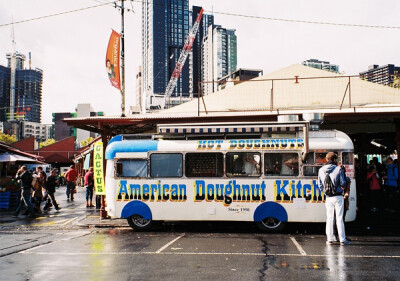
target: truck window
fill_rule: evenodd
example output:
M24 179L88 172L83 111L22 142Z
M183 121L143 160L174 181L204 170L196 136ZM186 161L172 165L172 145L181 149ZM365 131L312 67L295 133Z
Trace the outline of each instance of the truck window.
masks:
M118 159L116 165L116 177L146 177L147 175L147 160L145 159Z
M150 155L150 176L155 178L160 177L182 177L182 154L178 153L155 153Z
M352 152L342 152L342 163L347 165L351 164L350 165L354 164L354 156Z
M264 153L265 176L298 176L299 172L299 158L297 153Z
M260 163L261 157L260 153L248 152L234 152L226 154L226 175L229 177L244 176L244 177L248 176L252 176L259 177L261 174L261 167Z
M187 153L185 157L185 168L186 166L185 172L187 177L223 177L223 153Z

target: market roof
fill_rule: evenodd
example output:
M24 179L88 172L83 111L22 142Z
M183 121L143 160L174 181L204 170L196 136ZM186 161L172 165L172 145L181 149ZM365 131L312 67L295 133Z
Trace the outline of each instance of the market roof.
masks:
M356 115L360 118L367 116L400 118L400 90L386 86L365 81L357 77L351 77L296 64L208 95L204 97L204 102L196 99L172 108L155 113L131 115L127 117L109 116L102 117L70 118L63 119L67 124L74 127L107 135L152 132L156 132L156 124L205 122L248 121L277 121L277 115L311 113L316 112L325 114L325 119L334 118L345 118Z
M0 142L0 153L3 153L4 157L7 157L7 155L11 155L15 156L14 159L9 161L33 162L44 163L44 158L41 156L36 155L22 151L3 142Z
M380 105L400 105L400 90L387 86L366 81L356 77L347 76L298 64L294 64L285 68L278 70L208 95L204 97L204 103L200 102L200 112L260 111L306 109L333 109L338 110L342 108L361 107L373 104ZM198 112L198 103L194 100L163 111L170 113L187 113Z
M30 163L28 162L39 163L44 163L42 162L37 160L37 159L24 156L7 152L5 153L0 154L0 162L25 162Z

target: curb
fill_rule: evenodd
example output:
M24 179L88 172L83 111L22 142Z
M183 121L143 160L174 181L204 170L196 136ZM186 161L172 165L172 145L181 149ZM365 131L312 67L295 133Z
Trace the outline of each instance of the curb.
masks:
M88 216L84 215L78 219L73 222L73 224L79 227L84 228L108 228L125 227L129 227L129 226L126 221L122 224L116 220L124 220L122 219L105 219L101 220L100 218L96 219L88 219ZM90 222L85 222L85 220L96 220L94 221ZM104 222L106 223L101 223ZM111 223L114 222L116 223Z

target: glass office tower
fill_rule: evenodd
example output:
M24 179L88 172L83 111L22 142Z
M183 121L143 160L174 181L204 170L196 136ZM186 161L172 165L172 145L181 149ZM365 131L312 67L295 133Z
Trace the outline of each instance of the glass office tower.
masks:
M202 54L202 81L212 82L213 81L216 83L209 83L201 85L202 90L205 95L215 92L218 88L217 81L223 77L236 70L237 66L237 38L234 30L224 28L219 25L210 25L208 28L208 35L203 39Z
M204 39L207 35L209 26L214 24L214 15L203 13L202 19L200 23L198 32L193 43L192 51L193 55L193 67L192 65L193 70L192 74L193 78L193 89L194 97L197 97L198 89L198 82L202 80L202 44ZM199 13L202 7L194 6L192 8L192 27L195 22Z
M164 95L166 87L172 74L183 47L189 31L189 0L144 0L142 6L142 67L143 65L142 74L143 82L142 91L147 96L152 94L159 95ZM189 96L189 64L185 63L176 87L172 96L181 96L185 97Z

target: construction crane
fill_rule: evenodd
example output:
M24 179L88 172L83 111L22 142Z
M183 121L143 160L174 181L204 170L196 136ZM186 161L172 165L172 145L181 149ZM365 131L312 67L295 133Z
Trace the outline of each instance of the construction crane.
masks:
M176 86L182 70L188 55L191 49L197 33L199 27L203 12L203 9L201 9L193 26L189 33L179 58L175 66L175 68L172 75L166 88L165 95L165 104L167 104L167 100L169 99L173 92Z

